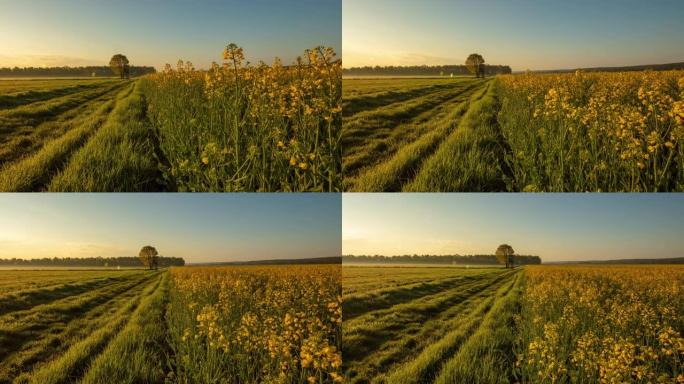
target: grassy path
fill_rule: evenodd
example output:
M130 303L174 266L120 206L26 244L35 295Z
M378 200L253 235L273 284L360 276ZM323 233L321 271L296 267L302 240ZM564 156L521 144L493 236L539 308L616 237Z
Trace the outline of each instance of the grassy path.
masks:
M148 313L150 301L166 296L166 272L137 271L110 279L96 279L82 283L105 282L109 283L64 297L56 295L53 300L27 309L4 311L0 317L0 358L0 383L52 383L79 382L92 368L95 360L99 358L119 339L133 340L132 335L121 336L142 313ZM134 351L143 346L133 345L129 348ZM40 288L30 297L39 297Z
M367 192L405 191L409 192L504 191L513 189L513 171L506 160L511 150L499 127L498 114L501 107L500 96L500 81L496 79L473 81L460 80L445 84L441 83L442 79L416 85L403 78L379 82L379 90L374 90L372 83L358 86L353 97L346 97L352 112L343 119L343 157L344 189L348 191Z
M518 271L486 270L477 274L458 276L458 271L452 272L452 277L444 277L432 282L420 282L383 289L368 293L357 292L351 295L345 293L344 306L351 308L352 318L345 316L343 327L343 348L346 383L429 383L447 378L462 382L459 370L464 358L461 354L473 357L475 346L480 346L487 335L494 330L489 324L495 319L510 320L512 313L504 313L503 304L516 300L522 273ZM513 349L499 348L490 353L506 353ZM354 284L362 283L364 279L358 279ZM473 359L469 363L477 365Z
M159 157L155 151L155 137L146 116L146 103L137 81L95 84L81 91L60 96L14 108L0 111L0 191L156 191L166 189L161 177Z

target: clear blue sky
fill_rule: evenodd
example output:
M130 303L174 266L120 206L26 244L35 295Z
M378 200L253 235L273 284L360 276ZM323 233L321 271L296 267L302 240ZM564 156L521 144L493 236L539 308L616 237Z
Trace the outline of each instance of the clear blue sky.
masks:
M492 254L500 243L510 243L517 253L539 255L545 262L558 261L599 260L629 258L651 258L684 257L684 194L403 194L343 194L343 254Z
M465 0L343 0L343 50L345 67L363 65L461 64L470 53L477 52L482 54L488 63L510 65L514 70L537 69L548 69L664 63L684 61L684 1L680 0Z
M0 258L119 256L135 256L143 245L154 245L162 255L182 257L188 262L205 262L339 256L341 248L341 194L268 194L236 193L232 194L0 194Z
M306 49L319 45L331 46L341 55L341 0L88 0L0 0L0 66L19 65L106 65L113 53L125 53L132 64L162 67L166 62L174 65L178 59L190 60L198 67L207 67L213 60L220 61L223 48L231 41L245 48L246 57L254 62L260 59L269 63L278 55L286 64L291 62Z

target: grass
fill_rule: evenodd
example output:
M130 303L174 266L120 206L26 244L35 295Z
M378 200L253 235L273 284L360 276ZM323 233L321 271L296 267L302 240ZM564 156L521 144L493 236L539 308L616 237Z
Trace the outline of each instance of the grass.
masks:
M400 191L410 184L436 152L442 148L444 141L458 130L460 120L489 88L489 81L469 78L450 79L407 79L345 80L343 132L343 165L345 191ZM347 84L350 89L347 93Z
M473 101L454 132L445 140L443 144L424 164L413 180L402 189L405 191L502 191L506 190L503 156L505 152L505 143L502 143L501 136L495 115L498 107L496 83L491 88L479 95L477 99Z
M139 85L137 83L135 89L129 94L118 99L107 120L91 139L74 154L65 168L55 175L46 188L54 192L81 191L93 192L97 191L110 192L133 191L154 191L162 189L160 182L159 166L155 156L154 139L150 128L145 121L145 100Z
M434 268L418 267L344 267L344 288L343 305L345 316L343 327L343 361L346 383L424 383L431 382L444 373L444 368L458 352L477 339L488 319L494 317L511 320L511 314L500 312L501 302L507 298L513 286L517 286L521 271L497 269ZM512 360L512 349L494 349L492 353L509 353ZM505 376L506 372L498 368L497 372Z
M148 294L150 287L157 285L160 277L159 273L139 270L117 271L8 271L0 281L4 282L0 302L4 303L0 316L0 383L57 382L77 381L88 367L87 363L128 318L132 310L142 298Z

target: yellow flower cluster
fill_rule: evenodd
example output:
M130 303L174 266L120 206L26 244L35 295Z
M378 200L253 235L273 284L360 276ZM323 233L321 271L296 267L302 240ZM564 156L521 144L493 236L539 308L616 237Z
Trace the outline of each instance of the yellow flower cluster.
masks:
M684 327L684 266L593 266L589 267L575 266L534 266L526 268L526 287L522 300L521 315L516 318L518 333L516 370L523 382L671 383L684 382L684 338L682 334Z
M176 336L176 357L188 382L204 381L206 370L215 370L215 377L229 377L228 382L255 383L330 383L342 381L341 370L342 358L340 349L342 316L341 305L341 267L337 265L304 266L177 268L172 269L173 289L171 296L170 327Z
M160 137L160 146L168 162L167 178L181 190L204 191L333 191L340 189L341 151L340 147L341 117L341 61L335 59L335 53L331 48L319 47L305 51L305 57L286 67L277 58L271 66L261 62L255 65L246 62L243 49L231 43L223 51L223 64L213 63L209 70L195 70L191 64L180 61L176 69L167 66L164 71L146 79L144 88L150 104L148 114Z
M611 190L640 191L683 190L684 184L684 71L596 73L577 72L573 74L532 74L500 76L503 96L499 122L512 151L509 161L517 173L516 178L520 189L536 190L589 191Z

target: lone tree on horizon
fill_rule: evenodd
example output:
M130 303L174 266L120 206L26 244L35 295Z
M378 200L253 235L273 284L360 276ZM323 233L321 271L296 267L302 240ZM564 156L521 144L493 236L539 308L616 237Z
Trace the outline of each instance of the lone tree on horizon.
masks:
M501 264L505 264L505 268L513 267L513 257L515 252L511 246L507 244L501 244L497 249L495 254L498 262Z
M148 245L143 247L139 253L139 257L143 265L151 270L158 268L158 254L157 249L153 247Z
M476 78L482 77L483 79L485 76L485 69L484 65L485 61L483 57L480 54L474 53L468 56L465 63L466 66L470 72L476 75Z
M124 78L128 79L130 76L130 72L129 61L125 55L121 54L115 54L110 60L109 65L115 75L120 77L120 79L124 79Z

